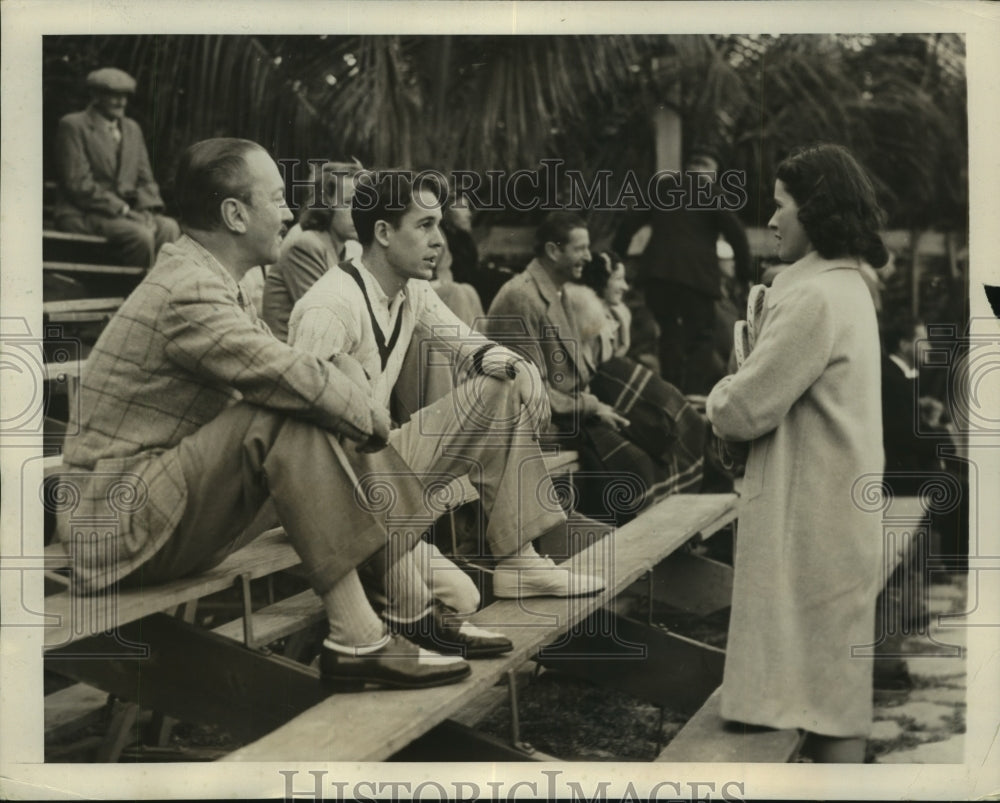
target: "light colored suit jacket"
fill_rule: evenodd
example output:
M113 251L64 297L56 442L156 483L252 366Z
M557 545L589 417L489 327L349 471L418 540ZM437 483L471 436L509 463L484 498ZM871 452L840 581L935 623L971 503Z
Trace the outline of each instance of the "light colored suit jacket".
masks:
M159 210L164 206L151 166L140 125L130 118L121 118L120 125L122 137L119 149L107 127L107 121L91 106L83 111L67 115L60 120L55 146L59 178L59 188L55 219L91 214L116 216L124 203L137 210Z
M184 235L175 243L164 246L153 269L123 304L98 339L82 371L78 407L72 410L64 450L63 488L70 498L56 512L58 538L69 541L73 527L87 520L114 521L111 530L114 553L109 560L89 553L74 563L74 572L84 591L102 588L143 563L166 542L183 515L188 494L179 458L179 443L239 400L315 423L320 427L361 440L372 433L371 403L367 395L332 365L277 341L257 317L253 305L244 300L234 279L208 251Z
M556 287L538 260L533 260L524 271L507 282L500 290L490 307L485 327L485 335L519 352L536 365L547 387L553 415L588 417L597 411L599 400L587 389L594 372L583 338L568 317L562 303L561 290Z

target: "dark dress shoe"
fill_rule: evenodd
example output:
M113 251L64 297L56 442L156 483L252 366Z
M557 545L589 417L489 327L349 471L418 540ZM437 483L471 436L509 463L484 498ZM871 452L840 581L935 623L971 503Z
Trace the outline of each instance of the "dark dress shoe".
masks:
M420 619L410 623L388 622L390 629L417 645L444 655L460 655L469 659L493 657L513 650L513 643L504 635L477 627L466 621L452 608L436 600L431 610Z
M458 682L470 675L471 668L464 660L433 653L421 648L398 635L391 635L384 646L373 652L361 655L350 655L339 652L324 644L320 657L320 668L321 680L326 687L334 691L359 691L367 684L399 688L427 688Z

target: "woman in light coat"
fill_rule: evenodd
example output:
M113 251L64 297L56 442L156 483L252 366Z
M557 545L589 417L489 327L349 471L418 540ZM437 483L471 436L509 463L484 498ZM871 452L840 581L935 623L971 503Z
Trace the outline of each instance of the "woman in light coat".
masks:
M777 208L768 226L776 234L779 258L790 264L767 291L748 354L739 370L718 383L707 398L707 414L717 435L729 441L750 442L736 552L733 600L722 692L722 716L733 721L777 728L797 727L810 733L805 746L816 761L862 762L872 718L872 668L869 645L874 641L874 604L882 579L881 519L854 503L855 485L883 469L879 343L875 309L861 271L862 265L883 266L889 257L878 233L882 218L870 180L846 149L824 144L798 151L778 166L774 197Z

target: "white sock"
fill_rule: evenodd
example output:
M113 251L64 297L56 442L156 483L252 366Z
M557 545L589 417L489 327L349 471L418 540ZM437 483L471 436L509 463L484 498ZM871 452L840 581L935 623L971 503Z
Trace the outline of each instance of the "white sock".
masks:
M388 602L386 613L397 621L405 622L418 620L431 607L432 595L420 572L412 552L406 550L396 562L390 565L386 573L385 591Z
M356 571L352 570L331 589L321 596L327 615L330 629L329 640L340 645L353 647L376 644L384 637L384 625L371 607Z

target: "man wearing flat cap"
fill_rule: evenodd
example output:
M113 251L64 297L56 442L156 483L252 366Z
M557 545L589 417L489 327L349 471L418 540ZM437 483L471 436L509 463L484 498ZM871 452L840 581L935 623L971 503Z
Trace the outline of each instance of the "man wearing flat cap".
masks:
M56 142L56 154L59 177L59 193L55 217L56 227L63 231L100 235L108 238L123 264L150 267L161 245L178 239L180 232L176 220L160 214L164 205L153 174L140 125L124 115L128 97L135 92L136 82L128 73L114 68L103 68L90 73L86 80L93 99L85 110L67 115L60 120Z

